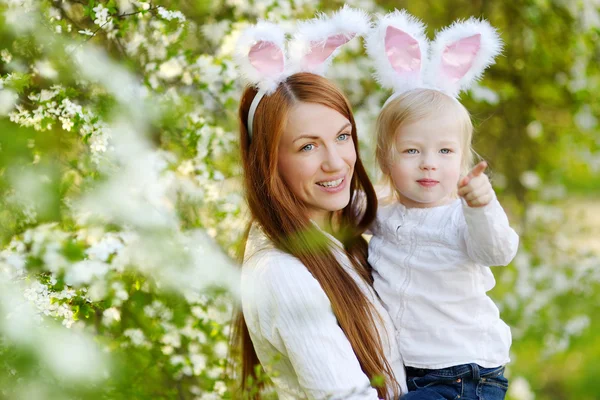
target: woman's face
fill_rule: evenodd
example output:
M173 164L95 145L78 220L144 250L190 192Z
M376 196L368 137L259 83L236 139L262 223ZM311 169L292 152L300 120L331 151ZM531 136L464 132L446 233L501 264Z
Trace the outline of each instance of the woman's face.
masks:
M291 111L279 144L278 166L281 176L290 189L309 209L309 217L322 226L330 212L340 210L348 205L350 198L350 185L357 156L351 134L352 126L348 119L336 111L320 104L299 102Z

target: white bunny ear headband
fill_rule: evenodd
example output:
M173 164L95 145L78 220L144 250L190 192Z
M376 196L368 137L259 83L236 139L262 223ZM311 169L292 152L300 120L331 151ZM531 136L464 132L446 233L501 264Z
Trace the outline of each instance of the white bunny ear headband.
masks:
M322 75L340 48L354 37L365 34L370 26L370 21L368 16L365 12L345 6L329 18L322 14L316 18L299 23L293 37L288 46L289 56L286 57L285 41L285 33L283 29L274 23L266 22L260 22L246 29L242 34L236 48L236 58L241 74L249 83L257 88L258 92L254 98L249 110L247 125L250 138L252 137L253 121L256 110L262 98L275 92L278 86L290 76L299 72L309 72Z
M497 32L487 21L471 18L466 21L458 21L438 33L432 44L426 39L425 25L419 20L405 11L397 10L380 18L366 39L366 49L368 54L375 62L375 77L381 86L394 89L394 93L386 102L384 106L399 95L416 88L427 88L440 91L456 99L460 92L467 90L481 77L485 69L494 63L494 59L502 51L502 42Z

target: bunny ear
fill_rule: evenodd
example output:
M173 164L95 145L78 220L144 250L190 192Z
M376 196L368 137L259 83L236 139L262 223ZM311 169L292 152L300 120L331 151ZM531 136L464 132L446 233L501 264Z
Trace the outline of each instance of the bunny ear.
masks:
M278 26L272 23L262 21L246 29L242 34L237 44L235 57L240 69L241 75L251 84L264 91L268 94L272 93L277 87L280 82L285 79L285 57L284 50L285 32Z
M502 42L497 32L487 21L472 18L464 22L456 22L438 33L432 47L430 69L426 77L430 84L455 97L462 91L470 88L474 82L480 78L487 67L493 64L496 56L502 52Z
M375 78L381 86L394 89L398 94L421 86L423 66L427 63L428 43L425 33L425 26L421 21L404 11L395 10L381 18L368 35L366 41L366 49L369 56L375 63Z
M337 49L351 40L355 36L352 34L347 36L343 34L339 34L337 35L329 36L324 42L312 41L310 44L310 51L302 59L301 69L305 71L313 71L318 70L320 66L324 64Z
M330 17L323 14L316 18L298 24L297 31L290 45L290 61L295 72L310 72L322 75L342 46L358 35L364 35L369 30L369 18L365 12L345 6Z
M248 57L250 63L257 71L263 75L277 75L284 71L284 59L282 50L273 43L264 41L259 41L258 43L251 47Z

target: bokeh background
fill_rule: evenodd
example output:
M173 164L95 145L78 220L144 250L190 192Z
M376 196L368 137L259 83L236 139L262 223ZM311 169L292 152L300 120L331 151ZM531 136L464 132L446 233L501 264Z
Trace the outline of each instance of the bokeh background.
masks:
M231 316L236 302L237 252L248 217L240 187L236 110L242 86L231 57L240 31L258 19L274 20L293 32L294 20L337 9L344 3L297 0L200 0L149 2L122 0L0 0L0 399L231 399L235 373L226 367ZM506 45L503 55L463 100L476 124L475 149L487 162L496 191L521 237L520 251L510 267L493 269L498 283L491 294L513 332L512 361L506 372L511 381L509 400L600 399L600 138L600 2L596 0L470 0L374 1L358 0L347 3L375 14L402 7L427 23L429 36L458 18L486 17L499 31ZM328 74L350 97L359 127L362 154L375 181L377 172L373 159L373 121L388 94L371 80L371 64L357 39L335 61Z

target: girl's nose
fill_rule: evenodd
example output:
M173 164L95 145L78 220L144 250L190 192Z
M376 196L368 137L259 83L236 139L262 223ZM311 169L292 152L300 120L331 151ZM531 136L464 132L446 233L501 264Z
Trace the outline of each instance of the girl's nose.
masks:
M420 168L424 170L436 170L437 168L435 157L431 155L425 154L424 154L421 160Z

